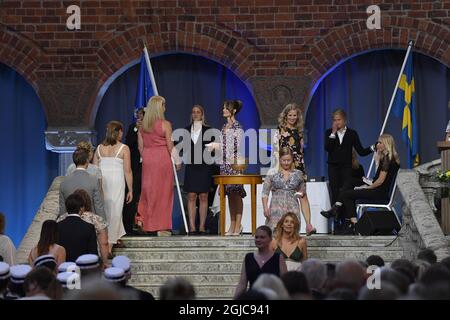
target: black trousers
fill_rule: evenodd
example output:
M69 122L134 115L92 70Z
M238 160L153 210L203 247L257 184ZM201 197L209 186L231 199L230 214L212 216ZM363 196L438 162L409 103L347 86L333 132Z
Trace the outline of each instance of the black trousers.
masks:
M138 205L141 192L141 166L135 171L137 172L133 171L133 198L132 202L128 204L124 203L123 214L123 222L126 234L130 236L133 232L133 229L135 216L137 212ZM128 188L126 186L125 194L129 193L128 192Z
M328 164L328 174L331 192L331 203L333 204L338 200L339 194L342 190L351 189L352 177L352 170L351 165L333 164Z
M343 203L343 218L347 219L356 218L356 200L388 200L388 195L381 193L375 189L371 190L372 189L363 189L359 190L345 190L341 192L338 198L338 201Z

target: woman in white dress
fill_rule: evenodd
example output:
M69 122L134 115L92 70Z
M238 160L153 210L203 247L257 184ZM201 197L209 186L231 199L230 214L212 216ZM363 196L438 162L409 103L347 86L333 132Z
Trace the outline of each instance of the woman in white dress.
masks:
M105 212L108 224L108 231L109 253L112 257L112 248L114 245L121 246L120 238L126 234L123 224L122 215L125 197L125 181L129 190L126 196L126 204L130 203L133 198L133 181L130 157L130 151L128 146L120 142L123 136L123 125L117 121L110 121L107 126L106 137L102 144L98 146L94 159L94 164L100 167L102 174L102 182Z

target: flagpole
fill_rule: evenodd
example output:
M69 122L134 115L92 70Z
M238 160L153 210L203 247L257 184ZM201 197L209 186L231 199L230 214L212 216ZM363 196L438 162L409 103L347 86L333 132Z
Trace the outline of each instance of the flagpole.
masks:
M175 177L178 196L182 213L183 220L186 233L189 233L186 219L184 207L182 199L180 186L177 173L173 159L171 160L172 164L173 172ZM144 53L147 66L147 67L151 81L152 88L155 95L159 95L158 92L155 79L148 52L146 47L144 44Z
M407 62L407 60L414 44L413 40L409 41L407 51L400 71L390 102L384 121L382 128L379 135L380 137L384 132L390 112L392 108L398 88L400 84L401 78ZM372 158L370 166L366 176L369 177L375 160L374 154Z

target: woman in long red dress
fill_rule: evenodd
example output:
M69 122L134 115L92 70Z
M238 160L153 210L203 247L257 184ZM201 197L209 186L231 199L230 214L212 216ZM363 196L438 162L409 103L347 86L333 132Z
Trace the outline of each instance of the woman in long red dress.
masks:
M164 114L165 110L165 99L160 96L153 96L148 102L141 129L138 135L138 147L142 157L142 185L141 194L138 206L138 212L136 216L136 224L145 231L150 232L158 232L158 235L169 235L171 231L172 227L173 191L173 181L174 177L173 173L171 155L173 155L176 160L178 170L181 166L181 162L174 152L174 145L172 139L172 127L170 122L165 120Z

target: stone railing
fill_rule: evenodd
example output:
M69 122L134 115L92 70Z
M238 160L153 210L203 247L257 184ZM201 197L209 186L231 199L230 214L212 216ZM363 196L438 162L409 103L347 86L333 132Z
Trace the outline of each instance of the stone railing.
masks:
M434 194L432 190L439 188L439 183L433 185L431 179L424 186L423 190L419 181L427 181L426 176L421 177L427 165L424 165L417 170L400 170L398 175L397 182L398 189L402 199L403 224L401 233L400 242L404 249L404 254L405 258L413 260L417 257L417 253L424 248L429 248L434 250L439 260L450 255L449 245L435 216L435 213L430 203L434 203ZM433 162L427 166L429 167L438 166Z
M60 176L55 178L46 195L42 202L40 207L38 211L26 233L17 251L17 256L16 256L18 263L27 263L28 256L31 249L36 246L39 240L40 236L41 227L42 223L46 220L55 220L59 212L59 186L61 182L63 177Z
M419 166L413 169L419 173L419 183L432 209L435 214L440 212L440 208L436 208L436 197L439 196L440 188L442 187L441 183L437 180L436 175L438 170L441 170L441 160L439 159Z

